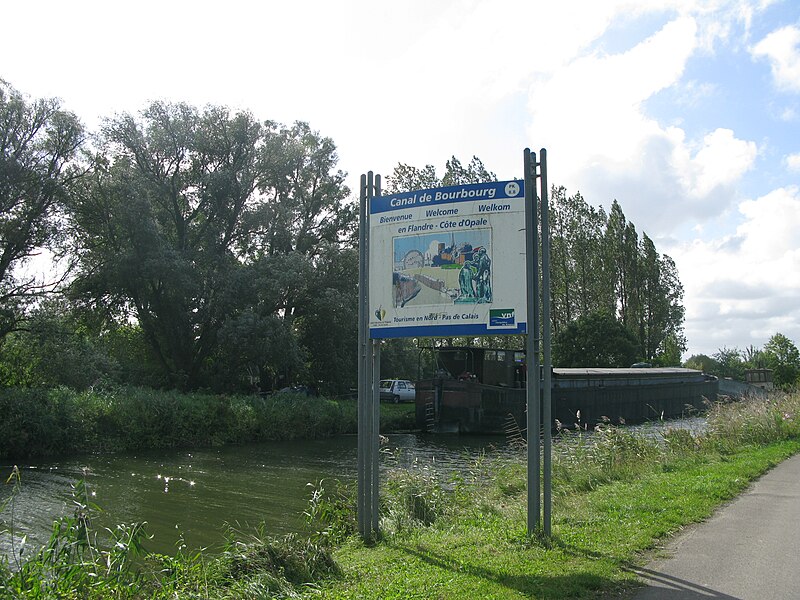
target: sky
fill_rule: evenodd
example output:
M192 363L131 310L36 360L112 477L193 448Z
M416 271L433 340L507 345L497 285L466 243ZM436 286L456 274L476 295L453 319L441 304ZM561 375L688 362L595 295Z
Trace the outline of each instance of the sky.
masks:
M547 149L549 182L607 209L616 198L629 220L675 260L685 291L687 353L712 355L722 348L761 347L778 331L800 345L800 2L793 0L407 0L183 1L0 0L4 22L0 45L0 77L31 98L57 97L93 131L107 118L123 112L137 113L153 100L184 101L199 107L211 104L249 110L260 120L303 121L334 141L355 197L360 173L390 174L398 163L436 166L441 175L451 155L466 163L475 155L501 180L521 178L523 149Z

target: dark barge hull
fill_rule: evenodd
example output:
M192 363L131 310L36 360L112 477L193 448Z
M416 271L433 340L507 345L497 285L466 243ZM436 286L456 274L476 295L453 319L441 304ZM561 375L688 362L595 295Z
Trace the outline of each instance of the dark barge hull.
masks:
M688 416L706 408L709 401L715 400L718 392L718 380L693 369L671 368L632 368L628 369L554 369L552 380L552 427L589 428L600 422L633 423ZM420 380L416 386L416 422L421 431L438 432L503 433L515 427L524 431L526 424L526 391L524 387L491 386L468 380L444 379Z

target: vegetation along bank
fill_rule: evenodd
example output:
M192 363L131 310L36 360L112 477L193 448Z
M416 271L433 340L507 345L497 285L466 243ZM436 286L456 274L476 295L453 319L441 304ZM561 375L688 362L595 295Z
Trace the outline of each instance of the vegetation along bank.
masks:
M0 573L0 598L291 598L592 598L612 594L636 585L630 566L644 562L647 550L686 524L707 518L716 507L743 491L753 479L800 449L800 394L714 406L702 432L670 428L655 436L609 426L600 427L590 438L574 432L553 458L553 535L551 539L529 538L525 529L526 475L523 447L516 457L478 459L470 473L447 481L427 465L390 470L381 482L381 537L366 545L356 536L354 492L350 486L326 480L313 486L307 512L307 535L272 538L259 531L232 533L223 553L191 552L181 545L170 557L147 552L146 524L125 524L105 533L91 528L91 496L85 483L75 486L75 513L57 522L50 543L38 553L8 557ZM19 510L12 492L3 510ZM9 480L14 489L26 484L13 472Z
M297 393L281 393L263 397L256 395L222 395L207 393L185 393L134 387L123 387L116 389L76 391L65 388L0 388L0 457L18 459L36 456L54 456L105 451L133 451L145 449L202 447L293 439L314 439L357 432L357 409L355 400L334 400ZM413 404L381 406L381 427L383 431L399 431L414 428Z

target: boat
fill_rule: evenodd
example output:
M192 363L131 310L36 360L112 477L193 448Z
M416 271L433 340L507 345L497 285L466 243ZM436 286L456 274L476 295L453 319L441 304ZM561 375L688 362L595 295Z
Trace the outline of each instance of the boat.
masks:
M693 369L638 366L629 368L552 368L551 428L590 429L599 423L630 424L696 415L717 398L718 378ZM416 381L416 425L424 432L452 432L498 434L526 428L527 369L524 352L519 350L464 347L443 347L434 349L435 365L433 376ZM539 385L543 385L543 368L539 368Z

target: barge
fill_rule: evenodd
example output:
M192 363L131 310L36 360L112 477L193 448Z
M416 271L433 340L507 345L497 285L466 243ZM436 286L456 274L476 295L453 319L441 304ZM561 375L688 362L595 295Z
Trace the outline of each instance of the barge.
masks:
M527 371L524 351L450 347L435 349L436 369L433 377L419 380L416 385L415 405L417 426L424 432L505 433L515 429L522 431L526 428L526 397ZM691 368L557 368L552 371L552 428L592 428L599 422L628 424L693 415L707 407L707 402L715 400L718 392L717 378Z

